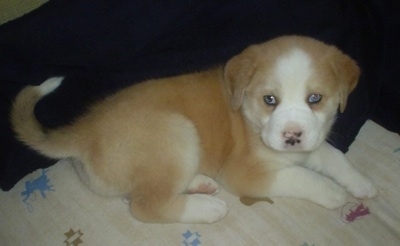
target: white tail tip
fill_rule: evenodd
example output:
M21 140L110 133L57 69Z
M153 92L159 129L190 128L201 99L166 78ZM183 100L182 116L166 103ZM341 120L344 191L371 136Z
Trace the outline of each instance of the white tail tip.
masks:
M65 77L52 77L43 82L42 84L37 87L42 95L45 95L53 91L60 86L61 83L64 78Z

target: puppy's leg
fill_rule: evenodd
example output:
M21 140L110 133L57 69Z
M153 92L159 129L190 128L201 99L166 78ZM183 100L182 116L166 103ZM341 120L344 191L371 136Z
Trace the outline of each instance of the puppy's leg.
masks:
M271 197L277 196L280 197L289 197L305 199L321 205L329 209L335 209L345 204L347 195L343 189L335 183L329 179L314 172L298 166L290 166L276 172L274 176L274 180L266 193Z
M295 165L278 164L280 159L276 160L276 164L267 165L263 159L251 158L250 159L238 160L238 162L233 163L226 168L221 174L220 181L226 189L239 196L244 197L260 198L271 197L287 197L304 199L309 200L330 209L334 209L343 205L346 202L347 194L344 189L328 178L308 169Z
M204 175L200 174L197 174L189 185L187 191L190 194L198 193L209 194L214 194L218 193L219 189L218 188L218 184L212 179Z
M135 184L131 194L131 202L130 206L132 215L138 219L146 222L165 223L173 223L177 222L190 223L212 223L224 217L228 211L228 207L226 203L215 197L204 194L187 194L188 187L196 191L201 191L204 187L204 192L214 192L216 184L212 182L204 176L195 176L198 168L201 150L200 149L199 140L195 126L189 121L184 118L177 115L167 115L162 122L162 126L152 128L153 133L147 136L141 146L149 144L152 151L142 155L141 156L140 164L136 164L135 173L141 174L135 177ZM154 131L158 129L163 129L155 134ZM158 114L157 123L161 121ZM138 157L134 160L138 161Z
M171 192L174 188L164 183L156 185L148 183L143 185L145 186L141 193L133 193L131 200L131 213L138 219L145 222L162 223L173 223L177 222L186 223L213 223L223 218L228 213L228 206L224 201L212 196L204 194L188 194Z
M374 185L365 177L358 171L353 167L344 155L344 154L327 143L324 143L320 148L311 155L309 159L305 165L309 168L315 170L324 174L332 178L337 181L340 185L344 186L352 195L358 198L371 198L376 196L378 192Z
M132 215L136 218L144 222L161 223L174 223L178 222L185 223L213 223L223 218L228 213L228 207L225 202L213 196L206 194L186 194L186 186L194 175L186 177L174 175L175 171L161 168L160 173L156 179L148 177L136 186L135 190L131 194L130 198L131 202L130 206ZM160 174L165 173L165 175Z

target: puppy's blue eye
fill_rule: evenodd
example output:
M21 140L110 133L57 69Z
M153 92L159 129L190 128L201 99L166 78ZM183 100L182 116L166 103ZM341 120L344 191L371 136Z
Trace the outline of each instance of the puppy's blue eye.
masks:
M274 96L270 95L267 95L263 97L265 103L270 106L275 106L277 104L277 100Z
M311 94L308 99L308 103L311 104L315 104L320 102L322 98L322 95L318 94Z

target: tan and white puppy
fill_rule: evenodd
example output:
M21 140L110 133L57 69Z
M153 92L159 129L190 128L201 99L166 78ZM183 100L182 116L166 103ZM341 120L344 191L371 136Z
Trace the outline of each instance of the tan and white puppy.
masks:
M33 115L36 102L59 86L63 78L52 78L37 86L28 86L17 96L11 114L12 125L19 139L27 145L48 157L59 158L71 157L81 163L79 173L92 190L100 194L114 196L130 196L131 212L137 219L148 222L167 223L174 222L197 223L211 223L223 218L229 210L225 202L212 195L218 191L217 181L226 189L239 196L259 198L268 197L292 197L306 199L330 209L338 208L345 203L347 194L345 189L357 198L370 198L377 195L377 191L369 181L351 166L343 154L325 142L328 133L338 108L345 110L347 97L356 85L360 72L355 62L336 48L308 37L294 36L283 36L259 45L251 46L238 55L229 60L225 66L203 72L147 81L129 87L92 106L87 113L69 125L56 129L44 129Z

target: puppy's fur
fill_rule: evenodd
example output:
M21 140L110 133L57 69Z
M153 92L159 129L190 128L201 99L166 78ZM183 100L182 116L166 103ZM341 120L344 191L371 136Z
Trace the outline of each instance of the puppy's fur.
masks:
M16 98L11 114L13 128L22 142L46 156L54 158L72 157L82 163L80 173L91 189L100 194L113 196L126 195L131 198L130 211L137 219L148 222L162 222L211 223L223 218L229 209L226 203L212 195L218 190L216 181L229 191L239 196L254 197L273 197L280 196L307 199L330 209L337 208L345 203L346 193L342 186L357 198L372 198L378 193L369 181L352 167L343 154L326 143L325 139L334 120L337 109L344 111L348 94L355 88L360 72L355 62L336 48L307 37L295 36L284 36L259 45L251 46L238 55L229 60L225 66L202 72L143 82L129 87L92 106L85 115L77 119L73 124L57 129L44 129L34 117L34 106L38 100L58 87L63 78L51 78L39 86L29 86L23 89ZM335 182L319 173L332 177Z

